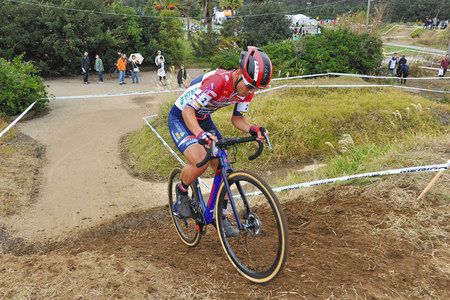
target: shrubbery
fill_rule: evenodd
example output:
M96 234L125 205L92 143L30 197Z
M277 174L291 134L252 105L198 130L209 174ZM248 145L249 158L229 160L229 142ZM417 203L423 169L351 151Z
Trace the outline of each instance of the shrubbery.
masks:
M240 54L240 49L223 49L218 52L218 53L211 57L210 64L211 68L213 69L217 68L229 70L230 69L235 69L238 67Z
M312 36L308 36L301 40L296 45L296 55L302 60L301 67L308 73L339 72L352 72L365 74L369 74L375 71L380 65L383 59L382 48L382 42L378 37L365 33L355 33L345 29L324 31L321 35Z
M23 62L22 56L19 56L10 61L0 58L0 114L11 115L17 115L23 111L33 102L40 99L35 105L33 109L36 111L42 111L45 107L48 100L41 98L46 98L47 94L43 80L40 76L37 75L38 71L36 67L30 62Z
M355 33L345 29L325 31L320 35L312 36L306 36L296 43L289 40L269 44L261 48L268 54L272 61L274 66L274 76L297 75L332 72L343 72L369 74L375 72L382 62L382 42L378 37L365 33ZM237 68L238 64L239 54L238 50L223 50L211 58L211 67L216 68Z
M177 17L180 12L163 10L159 13L154 10L152 1L138 5L139 9L128 6L130 1L77 0L63 1L46 1L68 9L79 9L84 11L72 11L11 1L2 2L2 8L0 12L0 48L0 57L11 59L18 55L24 54L24 61L34 61L43 76L54 76L76 74L81 74L80 59L84 51L88 51L93 64L95 54L99 53L107 69L113 66L117 59L117 51L128 53L139 52L146 58L144 63L150 63L153 67L153 60L157 50L161 50L166 57L166 61L170 64L178 64L183 60L180 42L183 34L183 24ZM156 18L159 14L170 18ZM151 17L138 17L144 14Z

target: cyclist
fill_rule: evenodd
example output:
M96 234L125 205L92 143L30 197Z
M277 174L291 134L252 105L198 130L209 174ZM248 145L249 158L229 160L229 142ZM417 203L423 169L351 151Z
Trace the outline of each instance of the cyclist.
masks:
M245 116L254 95L254 90L266 88L272 79L272 64L267 54L253 46L248 46L247 51L242 51L240 56L239 69L228 71L220 69L209 72L194 79L184 93L177 99L168 116L168 125L171 136L177 147L187 158L189 163L181 171L181 181L176 187L177 197L176 201L181 217L187 218L192 214L188 196L188 189L191 183L206 171L207 165L197 169L196 164L202 160L206 154L205 148L213 141L221 140L221 135L212 120L210 114L222 107L234 104L234 109L231 121L236 128L244 132L257 136L258 140L265 140L259 126L250 124ZM239 230L226 219L224 225L226 236L235 236L239 234ZM214 171L218 169L218 160L212 160L210 164ZM214 137L209 132L213 130L217 133Z

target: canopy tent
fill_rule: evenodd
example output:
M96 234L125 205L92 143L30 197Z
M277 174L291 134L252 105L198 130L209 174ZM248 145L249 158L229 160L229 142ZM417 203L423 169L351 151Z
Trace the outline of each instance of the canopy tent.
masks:
M287 15L291 22L291 26L295 27L298 23L298 26L305 25L312 25L316 26L318 25L318 21L307 16L302 14L298 14L294 15Z

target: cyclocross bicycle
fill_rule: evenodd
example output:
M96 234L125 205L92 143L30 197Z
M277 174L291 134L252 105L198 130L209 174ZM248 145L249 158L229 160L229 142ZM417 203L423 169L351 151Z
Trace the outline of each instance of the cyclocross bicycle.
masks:
M180 180L181 168L174 168L170 175L168 188L170 213L178 234L185 244L192 247L196 246L206 232L207 224L213 224L217 229L220 241L230 261L243 276L256 283L264 283L269 281L282 271L287 258L288 248L288 233L285 218L279 201L268 184L258 176L246 171L233 171L226 150L232 146L243 143L258 142L258 150L248 158L251 160L255 159L262 153L264 145L253 136L240 138L228 138L213 142L204 159L196 167L200 167L206 164L211 159L219 159L219 167L215 175L208 201L204 202L204 194L201 189L199 179L192 183L189 190L189 195L192 214L190 218L183 218L178 212L176 201L176 185ZM222 223L226 216L232 225L239 229L239 235L232 237L226 235ZM270 142L266 136L267 144L271 147Z

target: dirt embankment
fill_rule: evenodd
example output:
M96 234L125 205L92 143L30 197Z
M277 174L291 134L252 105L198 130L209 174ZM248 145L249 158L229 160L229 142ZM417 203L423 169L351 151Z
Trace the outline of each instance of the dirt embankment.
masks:
M11 139L0 141L0 217L10 216L21 212L24 208L28 207L35 202L39 195L40 186L42 177L42 168L44 160L45 147L37 141L26 135L20 133Z
M416 181L401 180L396 183L381 181L370 186L346 186L317 190L283 204L289 227L289 257L283 274L268 284L257 285L247 282L232 268L216 238L216 231L210 226L206 236L196 248L187 248L181 243L171 223L167 208L162 207L125 215L110 223L100 226L61 243L45 244L17 248L2 258L2 277L0 281L0 294L42 297L112 297L151 297L226 298L237 299L261 297L302 298L346 298L385 299L401 298L424 299L448 299L450 279L450 251L448 245L450 226L450 213L441 196L430 194L425 202L418 203L415 198L429 175L420 175ZM448 187L448 174L437 188ZM170 286L177 291L175 295L166 288Z

